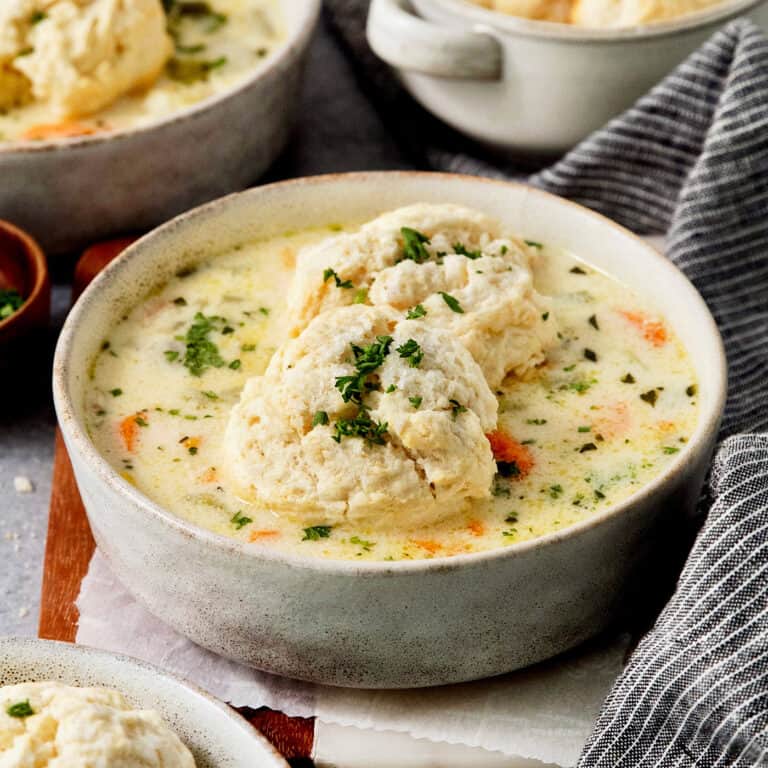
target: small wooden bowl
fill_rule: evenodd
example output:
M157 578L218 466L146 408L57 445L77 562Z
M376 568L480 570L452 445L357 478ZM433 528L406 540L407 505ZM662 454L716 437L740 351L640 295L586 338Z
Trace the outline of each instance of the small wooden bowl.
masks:
M0 289L16 289L25 301L21 307L6 318L0 321L0 354L5 355L7 346L32 332L45 329L49 323L51 291L47 265L45 255L35 240L25 232L10 223L0 220Z

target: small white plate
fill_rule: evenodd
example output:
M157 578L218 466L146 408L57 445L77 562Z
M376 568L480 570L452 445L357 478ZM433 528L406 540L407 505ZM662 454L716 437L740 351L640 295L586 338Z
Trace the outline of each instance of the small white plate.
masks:
M32 639L0 638L0 686L33 681L55 680L69 685L106 687L120 691L134 706L158 711L193 753L198 768L288 768L287 764L266 739L236 712L199 689L148 664L131 658L72 644Z

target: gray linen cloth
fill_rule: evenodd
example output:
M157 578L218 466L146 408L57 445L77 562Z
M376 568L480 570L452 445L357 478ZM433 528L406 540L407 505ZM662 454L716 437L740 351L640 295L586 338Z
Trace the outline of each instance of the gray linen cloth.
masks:
M586 140L563 159L529 178L532 184L596 209L640 233L667 233L667 253L703 294L723 333L729 364L729 398L704 504L706 520L692 548L672 598L634 652L605 703L579 762L579 768L711 767L768 765L768 404L768 40L752 23L741 19L723 29L632 108ZM519 179L522 169L493 160L479 148L435 120L412 101L364 42L367 0L326 0L326 15L383 124L415 165L432 169Z

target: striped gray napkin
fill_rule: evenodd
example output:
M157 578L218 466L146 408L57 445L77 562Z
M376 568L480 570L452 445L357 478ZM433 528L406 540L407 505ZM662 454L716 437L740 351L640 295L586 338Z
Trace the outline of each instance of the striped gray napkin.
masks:
M532 184L589 206L641 233L667 233L667 253L703 294L722 331L729 362L729 398L705 503L706 520L689 555L672 598L638 646L605 703L578 764L580 768L658 768L768 765L768 406L768 40L754 24L740 19L723 29L632 108L587 139L561 161L529 178ZM436 121L411 100L366 46L363 34L367 0L326 0L327 15L341 42L353 58L363 86L387 127L419 167L499 177L521 177L521 168L499 165L470 142Z

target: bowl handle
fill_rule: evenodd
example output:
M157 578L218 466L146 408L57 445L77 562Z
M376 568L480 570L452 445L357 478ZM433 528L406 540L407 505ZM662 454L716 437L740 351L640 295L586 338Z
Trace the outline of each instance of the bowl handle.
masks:
M423 20L407 10L407 0L373 0L370 7L367 26L367 39L374 52L387 63L396 68L451 78L494 80L500 79L502 74L502 57L500 44L490 35L479 31L462 31Z

